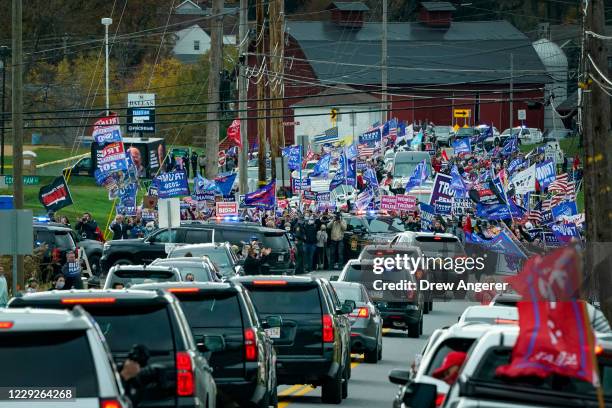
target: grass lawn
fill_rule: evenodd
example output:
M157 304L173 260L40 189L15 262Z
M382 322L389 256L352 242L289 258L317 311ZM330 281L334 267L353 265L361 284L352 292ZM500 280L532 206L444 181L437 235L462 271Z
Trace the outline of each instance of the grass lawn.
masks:
M579 139L580 138L576 137L561 139L559 143L561 148L566 156L575 156L576 154L583 155L583 148L579 147ZM521 144L520 147L521 152L526 153L530 152L533 149L539 145L533 144Z
M71 148L60 146L24 146L24 151L29 150L34 151L37 155L37 164L41 164L63 159L89 152L91 150L87 147L80 147L71 154ZM13 161L12 150L7 153L5 150L5 164L12 166Z

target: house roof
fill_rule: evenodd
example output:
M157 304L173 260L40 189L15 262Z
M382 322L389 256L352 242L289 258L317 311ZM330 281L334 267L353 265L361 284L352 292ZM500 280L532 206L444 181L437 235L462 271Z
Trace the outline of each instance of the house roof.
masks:
M456 9L450 2L438 1L432 1L430 2L421 2L421 6L426 9L426 10L431 12L442 11L455 11Z
M308 97L292 105L292 107L301 107L313 105L332 106L340 104L355 103L370 103L375 104L380 103L380 100L368 93L354 93L357 89L345 85L340 86L335 86L327 88L320 93L316 95ZM342 93L346 93L346 95L341 95Z
M334 1L327 9L335 8L342 11L351 11L366 12L370 10L364 3L356 1L343 2L341 1Z
M467 21L463 22L452 22L449 28L433 28L417 22L388 23L389 84L450 84L470 82L509 83L510 54L514 55L514 80L515 84L528 83L542 84L550 81L538 56L527 37L506 21ZM382 23L365 23L360 30L349 29L336 25L330 21L287 21L287 31L298 43L320 81L361 85L368 84L379 84L381 76L380 66Z

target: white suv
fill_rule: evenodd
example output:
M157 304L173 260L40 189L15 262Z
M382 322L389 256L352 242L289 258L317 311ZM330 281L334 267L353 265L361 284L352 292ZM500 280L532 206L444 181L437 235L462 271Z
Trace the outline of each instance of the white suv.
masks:
M105 340L96 323L82 308L78 307L71 311L46 310L26 308L22 309L0 309L0 359L2 366L0 373L0 383L3 387L12 389L14 400L4 399L0 405L4 408L23 408L25 399L27 408L57 408L69 406L75 408L128 408L132 405L124 393L121 382ZM36 399L24 398L37 394L45 399Z

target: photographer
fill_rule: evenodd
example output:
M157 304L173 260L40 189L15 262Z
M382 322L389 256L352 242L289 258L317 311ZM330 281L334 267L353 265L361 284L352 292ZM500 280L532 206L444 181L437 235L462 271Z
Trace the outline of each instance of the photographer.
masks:
M267 268L265 265L271 252L271 248L265 248L260 251L258 243L254 241L250 248L243 267L246 275L258 275L267 273Z
M86 239L90 239L95 240L96 238L96 230L98 226L95 220L93 220L91 214L86 211L81 218L77 223L75 228L78 234Z
M127 395L130 399L134 407L137 407L147 394L151 393L155 393L157 389L161 386L160 375L160 370L156 367L147 365L150 355L148 349L142 345L134 345L127 358L121 367L120 372L121 379Z

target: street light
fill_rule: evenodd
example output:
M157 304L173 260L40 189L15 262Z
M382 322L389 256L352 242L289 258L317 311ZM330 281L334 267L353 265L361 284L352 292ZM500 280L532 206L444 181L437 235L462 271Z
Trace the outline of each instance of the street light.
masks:
M109 27L112 23L112 18L101 18L101 22L105 27L105 54L106 58L105 59L105 82L106 104L106 116L110 115L109 106L109 52L108 43L109 45L108 31Z
M0 174L4 176L5 161L4 163L5 130L4 132L5 122L5 98L6 60L9 54L9 48L6 46L0 46L0 67L2 70L2 91L1 110L2 108L0 119Z

